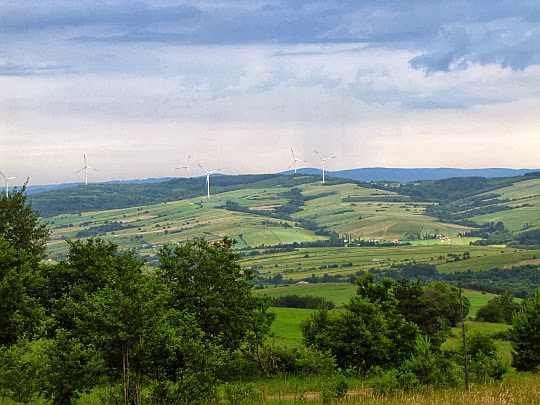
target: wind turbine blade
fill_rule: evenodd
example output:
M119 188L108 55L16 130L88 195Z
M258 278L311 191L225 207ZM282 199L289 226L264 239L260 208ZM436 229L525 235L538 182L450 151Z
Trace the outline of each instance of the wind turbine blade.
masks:
M293 149L291 148L292 155L294 160L297 160L294 153Z
M4 178L8 179L7 178L4 173L0 171L0 176L1 174Z
M7 177L6 180L12 180L17 178L14 176L12 177Z
M297 161L296 160L292 162L288 167L289 170Z
M84 163L85 167L87 165L86 161L86 157L84 153L83 155Z
M318 150L314 150L315 152L321 160L324 160L322 156L316 151Z
M198 163L198 166L202 168L200 169L203 169L205 173L209 174L209 173L202 165Z
M75 173L77 174L79 173L86 168L86 166L82 168Z

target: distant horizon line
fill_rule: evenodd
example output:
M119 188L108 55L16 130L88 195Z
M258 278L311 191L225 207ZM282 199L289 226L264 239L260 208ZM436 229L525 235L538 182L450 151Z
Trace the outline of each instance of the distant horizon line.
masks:
M540 168L522 168L500 167L482 167L472 168L450 167L396 167L374 166L369 167L334 170L324 170L329 174L352 171L379 170L399 170L403 171L422 170L445 170L468 171L502 170L515 171L527 171L531 172L540 171ZM205 177L205 173L198 175L192 175L188 177L180 176L158 176L130 178L119 178L107 180L92 181L90 184L99 184L115 182L126 182L152 180L169 179L181 179ZM261 175L276 174L287 174L294 173L294 169L290 169L279 172L228 173L224 172L214 174L221 176ZM74 181L54 182L34 184L31 181L31 177L26 177L29 181L28 187L50 186L59 185L73 185L84 184L84 181ZM321 171L320 167L303 167L297 169L298 174L305 170ZM14 188L20 185L13 185Z

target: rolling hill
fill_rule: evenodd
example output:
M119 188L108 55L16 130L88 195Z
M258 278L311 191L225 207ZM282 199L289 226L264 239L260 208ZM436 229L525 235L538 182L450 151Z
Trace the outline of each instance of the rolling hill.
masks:
M213 239L229 236L238 241L238 248L261 248L296 244L301 245L340 246L344 239L387 242L394 240L463 246L479 237L463 238L463 234L475 229L485 221L502 220L514 233L540 228L540 178L529 176L496 179L468 178L422 182L407 185L395 184L361 183L332 177L323 186L317 176L300 175L279 175L220 176L212 178L211 199L205 198L204 180L200 178L181 179L149 184L97 184L47 192L30 196L35 209L47 215L52 231L49 249L52 258L59 258L68 250L65 240L98 236L111 240L123 247L137 249L141 255L152 256L159 245L177 243L198 237ZM471 201L494 212L480 215L477 207L470 208Z

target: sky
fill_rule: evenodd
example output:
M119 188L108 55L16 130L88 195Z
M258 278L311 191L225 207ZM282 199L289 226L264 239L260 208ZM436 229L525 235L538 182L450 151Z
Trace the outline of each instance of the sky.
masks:
M536 1L298 0L211 0L191 1L155 0L126 1L88 0L0 0L0 170L7 176L17 176L9 185L21 184L28 177L31 185L83 181L83 154L94 170L88 172L89 181L189 175L176 167L189 165L194 175L205 174L199 166L232 174L281 172L293 162L291 147L304 166L319 167L321 162L314 149L324 157L337 156L325 163L326 171L370 167L540 168L540 1Z

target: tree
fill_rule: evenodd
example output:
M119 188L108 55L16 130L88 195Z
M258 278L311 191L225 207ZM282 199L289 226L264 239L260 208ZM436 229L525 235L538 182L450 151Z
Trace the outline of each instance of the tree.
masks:
M358 280L358 286L357 295L353 297L345 307L345 311L333 315L326 309L319 310L302 323L301 327L304 341L307 346L323 351L330 351L336 358L337 364L344 369L354 367L358 373L365 373L373 366L397 366L412 354L415 348L415 343L418 336L418 328L413 324L405 320L397 311L397 302L392 292L393 282L387 279L381 284L374 284L372 274L366 274Z
M38 329L45 317L45 311L39 296L44 284L41 275L39 265L31 254L25 250L18 250L0 235L0 345L11 345L23 336L31 340L38 333Z
M160 251L160 264L157 274L170 294L170 307L193 315L206 338L227 349L233 350L239 348L246 340L256 338L261 339L268 331L274 316L266 311L268 305L264 299L253 296L251 280L256 276L252 269L242 269L238 263L239 255L231 251L235 241L225 238L217 242L209 242L201 238L191 242L173 247L165 246Z
M41 300L42 291L44 286L41 272L46 240L49 234L47 225L40 222L39 214L32 210L25 193L26 184L19 190L15 190L8 196L4 191L0 195L0 339L0 344L9 345L14 344L18 338L25 336L29 340L35 337L38 327L43 320L45 313Z
M423 334L427 335L430 339L430 343L434 348L438 348L444 342L451 332L451 322L455 322L456 309L459 309L459 297L455 297L455 292L444 284L431 285L426 288L422 287L419 279L415 282L410 282L406 279L402 277L397 283L393 290L396 298L398 301L397 308L400 314L402 314L406 320L412 322L417 325ZM457 303L451 304L457 298Z
M538 290L533 297L523 301L519 309L514 315L512 321L512 336L511 338L513 350L513 354L512 365L519 371L540 371L540 290Z
M425 297L430 301L429 305L434 307L436 313L444 315L451 327L455 327L461 318L461 309L459 291L456 287L450 285L442 282L436 282L427 286L424 293ZM467 317L470 309L470 301L465 297L463 297L464 317Z
M519 308L519 304L514 301L514 296L508 292L504 292L504 293L489 300L486 305L478 310L476 316L476 320L485 322L504 323L511 324L514 312Z
M42 222L39 215L36 211L32 210L31 203L27 201L26 188L27 181L20 190L15 189L8 196L4 191L0 195L0 236L4 238L10 245L19 250L25 250L35 257L37 261L41 260L45 253L46 247L46 242L49 235L47 224Z

